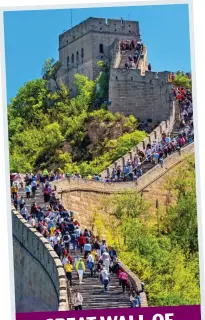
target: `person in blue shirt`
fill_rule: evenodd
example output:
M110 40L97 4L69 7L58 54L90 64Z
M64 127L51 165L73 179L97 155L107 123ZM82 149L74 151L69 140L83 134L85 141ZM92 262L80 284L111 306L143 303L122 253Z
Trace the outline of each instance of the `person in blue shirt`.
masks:
M25 189L26 193L26 198L27 200L30 199L31 195L31 186L30 185L26 185Z
M84 246L84 259L86 259L88 254L88 253L92 251L92 247L91 244L90 244L88 239L87 238L86 243Z
M74 232L71 234L71 243L73 247L73 250L76 251L77 245L77 237L78 239L77 234L78 233Z

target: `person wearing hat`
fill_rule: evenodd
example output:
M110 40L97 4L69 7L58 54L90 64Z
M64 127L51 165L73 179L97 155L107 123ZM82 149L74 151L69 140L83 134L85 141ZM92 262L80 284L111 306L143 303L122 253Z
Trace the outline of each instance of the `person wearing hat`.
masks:
M65 245L65 247L68 253L69 251L69 245L71 238L68 231L66 231L64 237L63 236L63 241Z
M82 262L82 258L80 258L76 263L76 269L78 273L79 279L79 283L82 284L83 277L85 269L85 265L83 261Z
M82 310L83 297L82 296L78 291L76 288L74 291L74 294L72 298L72 302L74 306L74 309L77 310Z

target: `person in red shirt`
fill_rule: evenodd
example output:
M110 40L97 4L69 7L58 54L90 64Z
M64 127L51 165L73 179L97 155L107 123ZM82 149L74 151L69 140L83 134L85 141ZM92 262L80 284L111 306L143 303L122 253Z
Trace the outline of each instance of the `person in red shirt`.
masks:
M123 271L122 270L119 274L119 277L120 283L122 287L123 293L125 293L125 289L128 283L128 275Z
M183 98L182 94L178 93L176 97L177 100L181 101Z
M81 251L81 255L83 253L83 249L85 244L86 244L86 239L81 233L80 236L78 239L78 244L80 248Z

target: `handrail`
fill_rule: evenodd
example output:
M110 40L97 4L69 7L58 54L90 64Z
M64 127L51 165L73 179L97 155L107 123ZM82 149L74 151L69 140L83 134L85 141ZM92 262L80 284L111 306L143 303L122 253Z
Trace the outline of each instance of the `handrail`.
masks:
M146 158L140 165L138 165L134 168L133 168L132 172L137 169L137 168L142 166L146 161L147 163L147 159L152 158L156 151L152 152L154 153L150 153L152 154ZM163 150L166 146L168 146L170 142L168 142L168 143L164 145L161 149ZM193 141L184 145L183 147L187 146L188 145L194 141L194 138ZM179 136L175 136L171 138L174 139ZM172 154L178 151L179 150L174 150L176 151L172 152ZM129 174L128 172L125 176L125 177L129 175Z
M191 157L194 154L190 154L192 155L188 155L184 160L184 158L179 160L180 161L177 161L170 166L167 170L168 171L163 172L156 177L152 180L150 181L144 186L139 189L138 192L141 192L153 183L159 179L168 172L174 168L172 167L174 167L180 163ZM183 149L184 149L190 145L194 143L194 141L192 141L182 148Z

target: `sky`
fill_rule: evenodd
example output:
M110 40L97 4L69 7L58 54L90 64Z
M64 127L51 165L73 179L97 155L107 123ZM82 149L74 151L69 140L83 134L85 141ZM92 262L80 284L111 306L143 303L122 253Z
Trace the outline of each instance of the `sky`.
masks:
M52 57L58 61L58 35L71 28L71 9L50 9L48 10L14 11L9 11L4 13L4 23L5 45L7 96L8 104L12 97L16 95L20 87L28 81L41 77L41 73L42 67L46 59ZM186 72L191 71L190 52L189 17L188 6L187 4L179 5L163 5L116 7L112 7L72 9L72 26L76 25L90 17L109 18L116 19L133 20L139 22L140 32L143 43L147 46L148 54L148 61L152 66L152 71L173 71L182 70Z

